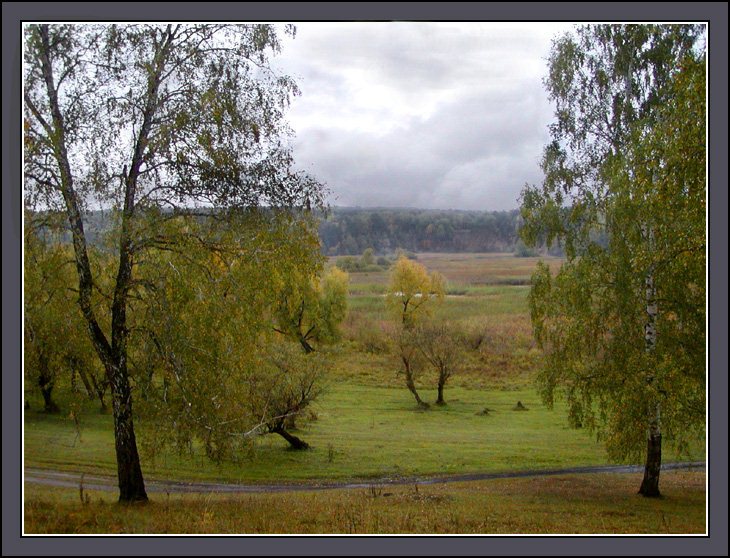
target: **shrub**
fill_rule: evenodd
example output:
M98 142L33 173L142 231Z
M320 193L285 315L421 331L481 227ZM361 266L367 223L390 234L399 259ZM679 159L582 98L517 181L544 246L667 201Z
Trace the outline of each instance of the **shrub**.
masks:
M388 336L381 325L369 319L363 318L356 330L356 341L362 351L373 354L384 354L390 351L390 345Z

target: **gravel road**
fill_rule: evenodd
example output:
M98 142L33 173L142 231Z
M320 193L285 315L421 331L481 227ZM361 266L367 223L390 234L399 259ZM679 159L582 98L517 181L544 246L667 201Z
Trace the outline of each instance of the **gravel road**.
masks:
M606 473L635 473L643 471L643 465L619 466L593 466L547 470L534 470L498 473L478 473L423 477L401 477L372 479L351 482L317 481L307 481L285 484L243 484L200 482L184 482L164 480L147 480L145 484L147 492L170 493L266 493L336 489L353 489L391 485L425 485L469 481L575 474ZM97 490L114 491L118 490L116 477L34 468L25 468L24 482L51 486L77 488L82 483L85 490ZM663 464L661 470L705 470L705 462L683 462Z

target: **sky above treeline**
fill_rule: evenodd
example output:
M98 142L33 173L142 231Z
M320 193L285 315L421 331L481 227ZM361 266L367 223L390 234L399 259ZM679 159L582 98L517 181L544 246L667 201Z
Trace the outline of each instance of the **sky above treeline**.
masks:
M295 156L299 166L326 184L332 192L329 202L339 206L436 208L443 209L506 210L517 208L519 194L524 184L541 182L539 163L553 113L543 83L552 39L573 26L566 23L507 23L355 22L351 23L298 23L296 37L284 40L282 53L275 59L275 66L295 78L302 92L289 109L288 119L295 132Z

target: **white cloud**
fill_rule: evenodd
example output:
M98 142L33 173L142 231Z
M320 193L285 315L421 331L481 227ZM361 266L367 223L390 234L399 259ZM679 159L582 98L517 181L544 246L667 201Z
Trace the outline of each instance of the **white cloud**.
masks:
M295 154L299 165L327 183L337 197L334 203L352 205L443 207L479 209L514 209L522 184L540 180L537 164L552 114L542 84L551 38L570 25L514 23L299 23L296 40L287 41L276 66L297 78L303 94L294 102L288 118L296 132Z

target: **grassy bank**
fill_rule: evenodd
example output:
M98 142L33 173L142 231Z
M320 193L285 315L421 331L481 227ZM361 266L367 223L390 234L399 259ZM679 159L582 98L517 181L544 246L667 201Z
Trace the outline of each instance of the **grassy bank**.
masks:
M599 474L485 481L428 486L378 487L367 489L275 494L227 495L154 495L150 503L142 506L124 506L115 503L114 493L86 492L82 501L78 490L50 488L26 485L25 504L25 533L272 533L399 534L418 533L502 534L683 533L701 534L705 532L705 473L672 471L662 474L664 498L647 499L635 494L640 477L634 474Z

